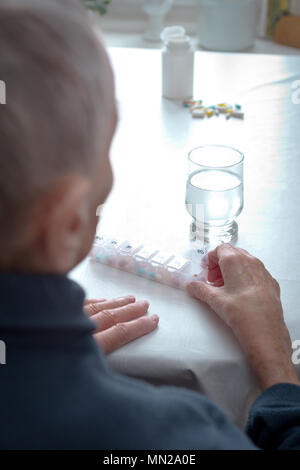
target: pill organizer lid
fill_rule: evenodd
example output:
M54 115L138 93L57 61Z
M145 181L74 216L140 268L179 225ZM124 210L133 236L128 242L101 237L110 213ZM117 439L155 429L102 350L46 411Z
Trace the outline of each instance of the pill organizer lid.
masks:
M144 245L138 244L134 244L127 240L126 240L118 247L118 251L122 254L133 254L139 251L143 246Z
M150 247L144 246L143 248L136 253L135 257L138 258L142 259L147 260L152 257L152 256L158 252L158 250Z
M169 262L167 266L170 269L176 270L180 270L187 266L187 265L191 263L191 261L185 258L180 256L176 256L170 261Z
M117 239L113 238L109 239L107 239L104 244L105 249L106 248L108 247L112 249L116 249L120 244Z
M160 251L151 259L151 262L159 265L163 265L173 258L174 258L174 255L171 253L164 252Z
M130 251L132 250L134 246L129 240L126 240L119 245L119 250Z
M101 245L106 241L104 237L103 236L99 236L97 235L94 240L94 245Z

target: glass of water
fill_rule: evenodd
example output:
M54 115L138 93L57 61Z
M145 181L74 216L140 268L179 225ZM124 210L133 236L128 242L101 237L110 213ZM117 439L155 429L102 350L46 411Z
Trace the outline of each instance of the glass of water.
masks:
M237 238L238 226L235 219L241 212L243 208L243 167L244 155L238 150L227 146L215 145L207 145L195 148L189 152L188 157L189 168L186 189L186 207L193 219L191 230L193 239L202 239L207 243L223 243L232 241Z

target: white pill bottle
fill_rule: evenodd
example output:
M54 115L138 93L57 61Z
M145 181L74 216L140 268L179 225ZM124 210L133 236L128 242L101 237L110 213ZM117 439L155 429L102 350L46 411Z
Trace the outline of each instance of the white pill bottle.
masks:
M193 96L194 72L194 49L191 43L190 37L186 35L185 30L182 26L172 26L164 29L161 34L161 38L164 44L162 52L162 96L169 99L178 100L192 98Z

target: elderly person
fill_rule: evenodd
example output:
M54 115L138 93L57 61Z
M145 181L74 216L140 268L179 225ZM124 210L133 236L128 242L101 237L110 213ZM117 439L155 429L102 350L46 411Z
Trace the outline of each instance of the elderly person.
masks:
M224 244L209 254L207 267L210 284L194 282L187 287L189 294L209 304L234 332L241 344L263 392L251 409L248 426L248 436L234 426L217 406L201 394L174 387L155 387L120 375L109 369L104 354L157 328L158 317L147 315L148 303L129 296L111 301L102 299L86 301L84 291L65 275L88 254L95 233L97 206L105 201L112 184L112 172L109 159L109 151L117 120L112 70L105 50L93 34L87 18L76 1L32 0L2 0L0 7L0 77L7 85L7 104L0 107L0 140L1 160L0 183L1 264L0 281L0 339L6 343L8 364L0 366L0 414L1 418L0 449L239 449L300 447L300 386L291 361L291 346L289 334L284 322L279 287L262 263L244 250Z

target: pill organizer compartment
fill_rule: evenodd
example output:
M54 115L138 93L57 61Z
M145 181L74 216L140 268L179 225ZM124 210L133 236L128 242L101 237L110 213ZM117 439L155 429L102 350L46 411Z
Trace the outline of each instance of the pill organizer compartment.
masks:
M168 262L175 257L173 254L167 252L159 251L155 256L151 258L149 262L150 266L150 272L149 274L151 279L158 281L156 282L166 283L167 279L166 278L167 270L166 272L166 267Z
M124 242L118 247L117 252L118 252L117 265L118 268L130 272L133 270L133 255L143 248L143 245L139 244L133 245L135 244L132 244L127 240Z
M117 239L113 238L109 238L104 241L104 242L100 247L100 249L96 257L96 260L108 265L111 266L115 267L117 264L118 255L118 251L117 250L120 245L120 243Z
M100 261L101 260L102 246L105 242L106 240L104 236L96 236L90 253L91 258L94 260Z
M176 256L169 261L166 267L165 278L167 284L177 288L181 288L183 287L187 277L189 276L191 268L191 261L185 258L180 256Z
M158 250L151 247L144 247L136 253L133 257L133 263L132 267L133 271L132 272L141 276L147 277L151 279L151 266L150 262L151 258L157 254Z

